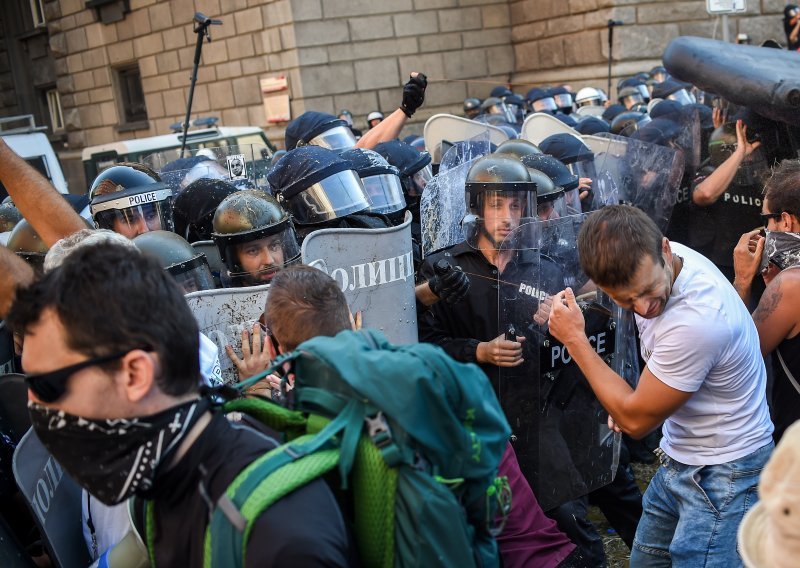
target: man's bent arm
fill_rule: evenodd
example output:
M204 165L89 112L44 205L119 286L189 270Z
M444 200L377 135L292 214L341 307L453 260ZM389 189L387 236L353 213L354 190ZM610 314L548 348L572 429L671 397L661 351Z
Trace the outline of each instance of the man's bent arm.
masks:
M50 247L62 238L86 228L86 224L48 180L16 154L4 141L0 140L0 178L17 208L38 234L46 245Z
M5 318L13 302L15 295L17 286L30 284L34 278L34 273L32 268L29 264L5 247L0 245L0 319Z
M356 148L372 149L380 143L396 139L399 135L406 123L409 117L399 108L374 127L365 133L356 143Z
M660 380L646 367L635 390L606 364L595 351L594 348L584 336L585 341L576 341L566 346L570 354L583 373L601 404L608 412L622 431L637 439L643 437L655 429L690 398L693 393L681 391L668 386Z

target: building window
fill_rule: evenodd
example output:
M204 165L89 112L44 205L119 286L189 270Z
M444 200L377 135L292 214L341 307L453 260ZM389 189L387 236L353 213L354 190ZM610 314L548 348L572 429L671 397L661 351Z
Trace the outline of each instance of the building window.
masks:
M119 96L120 114L123 119L123 124L127 124L147 121L147 115L140 73L138 65L122 68L115 70Z
M45 19L43 5L43 0L29 0L32 15L33 23L34 27L41 27L45 26Z
M46 92L46 100L53 132L64 130L64 125L63 116L60 98L58 91L55 89L51 89Z

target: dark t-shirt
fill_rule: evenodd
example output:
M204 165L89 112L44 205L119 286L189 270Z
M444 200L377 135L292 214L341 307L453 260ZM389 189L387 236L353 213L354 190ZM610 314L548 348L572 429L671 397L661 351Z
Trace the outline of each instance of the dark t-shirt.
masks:
M775 443L779 442L784 432L791 424L800 419L800 394L788 377L778 357L778 350L786 366L796 381L800 382L800 334L792 338L783 340L772 354L772 367L774 374L774 379L770 404L772 418L775 428L773 435Z
M201 480L211 501L215 503L239 473L253 461L278 445L273 439L241 423L230 423L223 415L216 413L207 427L176 466L156 478L154 498L156 566L199 567L203 565L204 539L209 517L209 506L200 491ZM247 544L245 562L248 567L286 566L349 566L357 564L342 514L331 491L323 480L316 480L277 501L263 513L255 523Z

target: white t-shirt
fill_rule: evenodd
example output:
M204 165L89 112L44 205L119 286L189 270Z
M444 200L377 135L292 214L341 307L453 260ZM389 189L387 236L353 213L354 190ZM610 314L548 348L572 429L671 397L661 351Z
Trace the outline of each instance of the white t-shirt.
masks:
M218 353L218 348L215 342L200 332L199 337L200 348L199 353L201 374L206 385L213 387L223 384L221 369Z
M665 421L660 446L673 459L689 465L714 465L732 461L747 455L769 443L773 429L766 400L766 373L760 350L758 333L751 316L732 286L708 259L684 245L671 242L672 252L683 258L684 262L664 311L660 316L649 320L636 316L641 338L641 352L649 370L666 385L681 391L694 393L688 401Z

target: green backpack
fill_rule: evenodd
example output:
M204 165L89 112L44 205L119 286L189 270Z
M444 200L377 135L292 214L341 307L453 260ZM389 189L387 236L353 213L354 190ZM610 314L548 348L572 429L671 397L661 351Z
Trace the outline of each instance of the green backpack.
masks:
M251 527L262 512L279 499L316 478L338 471L339 486L352 504L352 522L361 563L367 567L416 566L499 566L499 557L495 538L509 512L511 495L506 478L496 476L511 431L489 382L478 366L456 362L430 343L395 347L378 332L370 330L357 332L345 331L334 337L316 337L278 359L264 372L235 386L240 392L288 362L295 377L293 393L296 411L261 398L240 398L223 404L223 412L244 412L283 434L289 441L254 461L237 476L217 503L205 535L204 565L208 568L244 566L246 548ZM153 567L152 529L152 504L148 504L146 524L147 542Z

